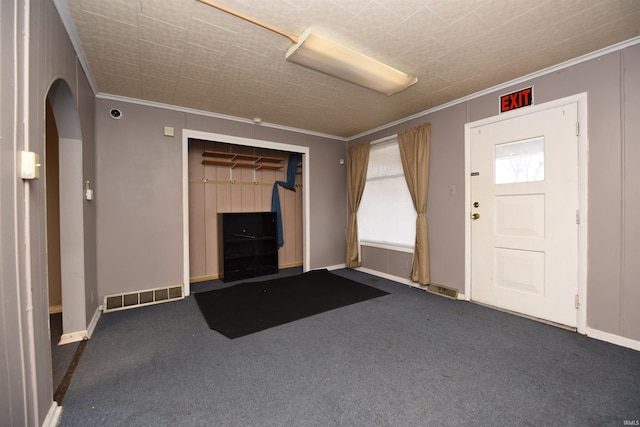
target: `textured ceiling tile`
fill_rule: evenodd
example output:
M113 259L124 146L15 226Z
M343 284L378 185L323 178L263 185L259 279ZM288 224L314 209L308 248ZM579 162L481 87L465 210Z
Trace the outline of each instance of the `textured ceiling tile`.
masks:
M92 43L90 26L83 21L75 21L74 24L75 30L78 37L83 46L84 47Z
M105 93L142 99L142 87L141 80L136 78L126 77L104 73L103 77L104 79Z
M295 36L297 33L300 17L303 11L299 8L292 5L282 0L272 0L267 2L261 1L257 1L253 3L249 16L261 22L271 26L281 31ZM243 22L243 28L254 27L254 25L247 22Z
M234 41L237 36L236 32L205 22L199 19L192 19L190 29L187 40L190 43L221 52L227 52L232 46Z
M445 88L452 86L452 83L442 78L438 77L428 79L424 79L418 82L418 83L425 92L426 93L432 93Z
M143 91L146 90L162 91L168 93L172 93L175 89L177 83L173 80L168 80L151 76L145 76L142 82L142 87Z
M194 6L189 26L193 27L193 20L200 20L212 25L216 25L234 32L240 30L242 23L240 19L217 9L198 1L194 0ZM239 9L234 9L238 12L245 14L249 13L249 7L246 5Z
M260 70L266 60L266 56L242 49L237 48L230 52L224 57L224 67L233 68L237 70L241 70L247 74L254 73L259 76Z
M167 91L157 90L149 88L143 88L142 90L144 99L150 101L165 104L172 104L174 99L173 95L173 91Z
M447 71L441 72L443 73L438 74L440 78L454 84L458 83L468 78L468 72L466 68L457 67L452 69L448 67Z
M419 76L425 72L425 64L429 63L435 59L447 54L449 50L433 38L430 38L425 40L419 48L409 49L401 53L399 59L406 62L407 66L403 71L410 74Z
M444 55L438 57L438 61L451 69L458 68L466 68L471 63L490 63L493 61L492 57L482 50L474 42L470 42L465 45L457 49L450 51Z
M136 65L116 60L111 59L101 58L100 61L101 68L103 72L112 75L128 76L129 77L140 78L140 68L136 63Z
M165 0L138 0L140 3L139 13L143 15L160 20L179 27L188 28L195 5L195 0L173 0L169 1Z
M161 78L169 80L176 80L180 72L180 66L176 65L172 66L166 63L159 63L154 61L150 61L146 59L141 59L140 74L144 77L148 76Z
M92 46L94 47L93 53L96 57L113 61L119 61L130 64L139 64L140 58L140 51L137 43L130 45L124 45L111 42L107 40L96 40Z
M391 66L402 66L403 58L398 56L398 52L402 52L406 50L407 46L403 41L389 34L385 34L384 36L368 47L363 49L362 53L372 57ZM396 61L392 61L393 57L397 59ZM391 62L396 62L395 65Z
M335 3L328 0L315 0L300 18L297 27L299 35L308 28L312 28L319 33L331 38L337 42L345 43L349 40L345 36L341 34L344 27L353 17L356 12L352 12L347 9L341 7Z
M571 21L576 16L580 15L602 3L602 0L567 0L558 2L547 2L537 7L530 12L530 15L541 23L541 27L545 27L563 21ZM602 13L606 13L612 9L611 4L606 4Z
M609 46L619 40L625 40L634 37L640 36L640 11L623 16L616 21L611 22L606 25L594 28L589 31L577 34L573 37L567 39L562 42L549 47L548 51L549 55L555 58L559 63L575 57L574 55L582 55L591 52L595 45L597 49Z
M85 21L90 31L90 36L93 41L109 40L124 45L137 44L138 38L138 31L137 26L91 13L85 13Z
M426 5L441 18L451 24L473 11L477 8L486 3L486 0L429 0Z
M99 15L132 25L135 25L137 21L138 5L138 1L124 0L80 0L82 7L82 9L88 12Z
M488 52L494 52L509 47L516 46L519 40L538 31L545 26L545 20L543 15L535 11L534 9L511 20L477 37L476 43L484 50Z
M210 97L205 93L201 90L197 92L189 92L185 90L180 90L176 89L173 96L173 103L177 105L198 110L207 111Z
M472 13L461 18L452 24L435 34L434 38L449 49L455 49L473 40L480 35L486 33L490 28L485 22L476 15Z
M401 22L401 18L391 12L387 9L375 2L371 2L368 6L358 13L344 28L352 37L357 39L364 47L379 39Z
M208 69L213 73L218 68L224 57L224 53L199 46L187 43L183 53L183 64L194 64Z
M591 44L593 46L600 46L600 48L612 45L625 40L640 36L640 10L625 15L619 19L601 26L598 30L594 31L598 33Z
M305 9L309 8L309 7L313 1L314 0L285 0L285 2L290 4L300 9Z
M432 36L446 27L449 24L428 8L423 8L407 19L390 31L391 34L409 44L411 44L414 39L423 40Z
M257 27L251 27L253 28L248 28L240 35L233 40L233 47L230 51L234 48L240 48L262 56L269 56L275 51L282 52L283 46L287 47L292 43L286 39L273 33ZM284 51L281 56L284 58Z
M76 24L84 21L84 11L82 7L82 2L79 0L66 0L66 4L68 8L70 15L72 19Z
M187 29L170 24L141 14L138 20L139 24L138 28L139 32L139 39L149 41L169 47L179 49L183 48L187 35Z
M212 73L212 69L210 68L184 62L183 62L180 68L178 81L185 79L189 81L197 81L201 83L205 82L207 83L215 77Z
M575 14L562 21L562 24L568 34L575 35L593 30L601 25L605 25L619 19L634 11L630 3L616 1L611 3L601 4L588 9L577 10Z
M564 39L566 36L565 28L561 23L553 27L549 27L522 38L515 43L513 43L510 49L519 52L535 52L546 49L547 47L556 43L560 39Z
M427 4L427 1L423 0L405 0L401 1L393 0L375 0L380 4L395 14L403 19L407 19L407 18L415 13Z
M102 75L104 71L102 65L100 58L97 55L95 49L88 50L87 47L83 48L85 53L85 57L89 66L93 72L93 74L97 81L102 78Z
M170 67L179 67L182 59L182 51L146 41L140 41L140 58L147 61L159 63L163 63Z
M365 7L370 3L370 1L354 0L330 0L331 3L335 3L338 6L348 11L352 14L357 14Z
M475 13L487 23L491 27L497 27L536 7L540 6L543 2L539 0L493 0L482 5L475 9ZM547 1L546 4L555 5L562 2L552 1Z
M450 72L451 68L437 60L433 60L424 64L423 69L423 74L429 77L442 76ZM458 69L465 70L458 67L455 68Z

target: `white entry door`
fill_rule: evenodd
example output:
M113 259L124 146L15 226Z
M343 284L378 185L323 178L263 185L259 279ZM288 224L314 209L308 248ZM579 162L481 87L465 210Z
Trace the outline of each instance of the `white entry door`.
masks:
M471 299L481 303L572 327L577 325L576 299L578 292L578 171L577 102L471 128L470 135L471 266Z

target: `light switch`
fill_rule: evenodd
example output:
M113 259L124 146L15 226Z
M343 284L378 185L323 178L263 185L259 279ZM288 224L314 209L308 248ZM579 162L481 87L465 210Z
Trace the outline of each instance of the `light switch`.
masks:
M40 169L41 165L40 162L39 155L33 152L25 151L21 151L21 175L22 179L39 179L40 175Z
M93 200L93 191L90 187L90 181L88 180L86 181L85 192L85 196L86 200L90 201Z
M164 136L174 137L175 133L174 131L174 127L165 126L164 129Z

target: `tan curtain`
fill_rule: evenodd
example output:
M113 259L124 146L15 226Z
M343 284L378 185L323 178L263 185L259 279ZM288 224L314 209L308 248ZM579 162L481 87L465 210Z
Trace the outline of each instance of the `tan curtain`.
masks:
M430 283L430 273L428 239L428 234L426 214L428 190L429 158L430 148L430 124L426 124L398 134L398 142L406 181L417 213L416 228L416 238L411 276L411 280L425 286Z
M357 214L362 195L365 187L370 148L370 143L365 143L350 147L349 146L347 158L347 180L350 214L348 228L346 255L346 266L350 268L360 267L361 263L359 254L358 233Z

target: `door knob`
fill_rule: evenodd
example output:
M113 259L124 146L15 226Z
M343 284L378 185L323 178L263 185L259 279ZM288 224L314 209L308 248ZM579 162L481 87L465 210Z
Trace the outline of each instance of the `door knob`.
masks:
M476 213L472 214L472 219L475 220L479 219L480 218L480 214Z

